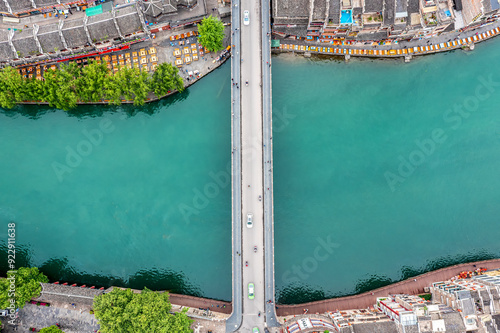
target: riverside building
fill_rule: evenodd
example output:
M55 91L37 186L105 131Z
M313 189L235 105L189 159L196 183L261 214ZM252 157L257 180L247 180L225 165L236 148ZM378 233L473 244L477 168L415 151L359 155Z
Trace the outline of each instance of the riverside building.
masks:
M302 38L308 41L336 44L348 41L361 41L370 42L384 40L395 41L410 40L433 37L449 31L464 31L484 25L497 19L498 11L500 7L498 0L273 0L273 14L274 21L273 32L283 38Z
M136 43L154 38L154 33L160 30L174 29L195 24L207 15L207 9L203 1L198 4L198 0L155 0L147 1L115 0L102 3L96 0L1 0L0 5L0 67L21 65L61 59L71 56L106 50Z

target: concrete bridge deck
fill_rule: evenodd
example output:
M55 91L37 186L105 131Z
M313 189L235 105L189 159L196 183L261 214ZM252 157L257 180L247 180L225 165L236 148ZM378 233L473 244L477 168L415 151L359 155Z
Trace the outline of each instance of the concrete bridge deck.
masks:
M237 331L250 332L256 327L263 333L265 327L278 326L274 304L274 256L273 231L272 142L271 82L270 71L270 3L265 1L235 0L232 4L232 101L232 149L233 241L233 312L226 324L226 331L231 332ZM249 12L249 24L241 24L245 10ZM249 297L249 284L254 285L254 299ZM252 220L251 226L246 223L250 215Z

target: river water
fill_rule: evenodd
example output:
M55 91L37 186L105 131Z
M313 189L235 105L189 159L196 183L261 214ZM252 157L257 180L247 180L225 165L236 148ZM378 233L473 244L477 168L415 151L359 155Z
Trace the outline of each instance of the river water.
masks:
M399 61L352 60L349 64L333 59L305 59L288 55L273 57L273 117L275 213L275 257L277 300L283 303L295 303L361 292L420 273L459 262L499 256L500 171L500 68L494 65L500 46L496 40L480 44L471 54L460 51L419 58L407 65ZM39 106L24 106L0 113L0 218L1 271L6 272L7 223L16 222L17 265L38 265L51 279L100 286L116 285L164 290L225 300L231 300L231 189L228 181L230 157L230 67L227 63L184 93L141 108L98 106L80 107L70 113Z

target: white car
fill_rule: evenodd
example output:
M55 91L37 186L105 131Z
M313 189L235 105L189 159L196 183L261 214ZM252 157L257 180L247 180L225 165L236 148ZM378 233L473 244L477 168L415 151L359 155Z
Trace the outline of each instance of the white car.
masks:
M244 12L244 25L249 25L249 12L250 11L246 10Z
M247 216L247 226L248 228L252 228L253 226L253 215L252 213L248 213Z

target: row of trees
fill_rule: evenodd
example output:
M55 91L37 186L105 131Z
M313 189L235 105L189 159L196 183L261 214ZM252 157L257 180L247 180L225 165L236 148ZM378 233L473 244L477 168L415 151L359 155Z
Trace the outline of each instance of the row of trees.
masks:
M135 333L139 332L150 333L166 333L170 332L187 333L193 332L190 327L193 322L186 314L187 307L182 312L174 314L170 313L172 307L167 292L161 293L145 289L140 293L134 293L129 289L114 288L110 293L101 294L94 299L94 313L100 326L100 333ZM9 276L5 279L0 279L0 308L5 309L9 308L12 295L9 291L15 286L15 307L22 309L31 299L39 296L41 291L41 283L48 283L48 278L35 267L30 268L18 268L17 273ZM40 331L46 333L61 333L60 329L56 326L49 326Z
M130 68L124 67L115 73L111 72L107 67L106 63L91 62L87 67L80 67L74 63L64 65L58 70L47 69L44 73L44 80L23 78L14 67L6 67L0 71L0 106L4 108L11 108L23 101L47 102L52 107L68 110L76 106L78 101L87 102L98 102L107 99L109 104L116 105L121 104L122 100L133 100L135 105L143 105L151 91L158 97L163 96L169 91L177 90L181 92L184 88L184 83L178 72L178 69L170 64L164 63L160 64L152 75L141 71L137 68Z
M52 107L68 110L76 106L78 101L87 102L99 102L106 99L112 105L121 104L122 100L133 100L134 105L143 105L151 91L158 97L162 96L173 90L182 91L184 87L183 79L179 76L178 69L170 64L161 63L152 75L135 68L124 67L115 73L110 72L105 63L93 62L86 67L80 67L74 63L64 65L58 70L47 69L44 73L44 80L23 78L16 69L9 67L0 70L0 106L4 108L11 108L23 101L47 102ZM199 34L198 41L211 51L223 50L224 28L223 23L217 18L209 16L198 25Z

